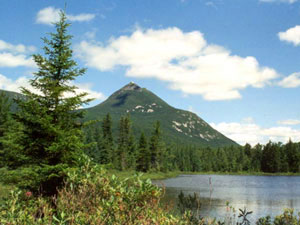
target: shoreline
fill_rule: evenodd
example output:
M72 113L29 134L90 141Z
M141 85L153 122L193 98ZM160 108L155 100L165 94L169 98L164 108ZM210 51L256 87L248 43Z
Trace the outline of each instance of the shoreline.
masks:
M300 176L300 173L274 173L254 172L212 172L214 171L206 172L184 172L180 171L162 172L148 172L144 173L135 171L126 171L108 170L108 174L114 175L122 179L125 178L123 179L133 176L137 174L142 174L141 177L142 179L161 180L172 178L174 178L181 175L222 175L243 176L289 176L291 177L296 176Z

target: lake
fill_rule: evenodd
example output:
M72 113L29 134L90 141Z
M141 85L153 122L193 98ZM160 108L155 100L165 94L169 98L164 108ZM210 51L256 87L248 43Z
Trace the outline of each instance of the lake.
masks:
M229 175L180 175L179 177L157 181L153 181L153 183L166 188L165 200L176 202L177 197L181 190L182 190L184 194L192 194L195 192L199 195L201 203L201 216L207 216L219 218L224 218L228 212L226 212L226 201L229 201L230 205L237 209L246 207L248 211L253 211L253 214L249 217L252 223L259 218L268 215L273 217L282 213L284 208L294 208L297 214L300 210L300 176L251 176ZM238 211L235 215L238 216Z

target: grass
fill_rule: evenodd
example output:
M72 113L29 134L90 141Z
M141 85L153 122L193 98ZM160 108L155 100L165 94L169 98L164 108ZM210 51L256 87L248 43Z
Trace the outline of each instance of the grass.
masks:
M188 172L176 171L172 171L170 172L152 172L142 173L141 179L145 180L148 179L155 180L159 180L177 177L177 176L182 175L231 175L250 176L300 176L300 173L274 173L254 172L244 172L246 171L238 172L216 172L212 171L206 172ZM113 174L122 179L128 178L133 176L139 172L133 171L135 170L124 171L112 170L112 169L107 172L111 175L113 175Z
M123 171L113 170L112 169L108 171L109 176L114 174L114 175L122 179L123 179L134 176L136 174L142 174L141 177L142 180L148 180L146 179L157 180L165 179L175 177L183 173L178 171L164 172L154 172L140 173L136 171L132 170L127 171Z

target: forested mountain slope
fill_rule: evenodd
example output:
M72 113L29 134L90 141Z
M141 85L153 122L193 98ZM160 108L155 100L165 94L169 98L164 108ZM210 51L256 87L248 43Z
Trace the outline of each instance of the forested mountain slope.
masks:
M168 143L174 143L188 145L219 147L233 145L237 145L237 144L214 129L202 119L195 114L188 111L177 109L171 106L150 91L131 82L111 95L107 100L100 104L91 108L86 109L87 111L85 118L85 120L101 120L108 112L111 115L113 123L113 132L116 134L120 117L124 115L129 114L132 124L134 133L138 136L141 131L144 131L146 135L150 135L155 121L160 121L164 139Z

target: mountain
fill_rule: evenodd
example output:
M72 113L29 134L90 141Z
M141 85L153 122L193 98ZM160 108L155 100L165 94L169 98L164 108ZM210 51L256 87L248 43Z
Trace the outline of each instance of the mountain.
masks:
M85 120L101 120L109 112L113 121L113 131L116 137L120 117L129 114L132 122L134 133L137 137L143 130L146 135L151 135L155 121L160 121L164 139L168 143L176 143L182 145L190 145L218 147L233 145L238 145L234 141L226 137L222 134L214 129L202 119L195 114L191 112L175 108L171 106L150 91L145 88L142 88L132 82L131 82L111 95L107 100L100 104L90 108L86 109Z
M111 95L108 99L100 104L90 108L87 108L84 120L102 120L107 113L110 113L113 123L113 129L114 137L117 137L118 133L118 128L120 117L129 114L133 127L133 131L136 137L138 137L142 130L148 136L150 136L155 122L160 121L164 139L166 143L175 143L181 145L190 145L216 147L229 146L238 144L214 129L202 119L195 114L185 110L177 109L171 106L150 91L145 88L141 88L136 84L131 82ZM3 92L10 98L12 102L14 98L22 98L22 95L14 92L0 90L0 93ZM16 105L13 102L12 106L12 111L16 110Z
M18 93L9 91L1 90L0 89L0 94L3 93L7 96L8 96L9 100L10 100L12 105L11 106L12 111L15 111L17 107L18 106L14 103L13 99L21 98L25 97L23 95Z

